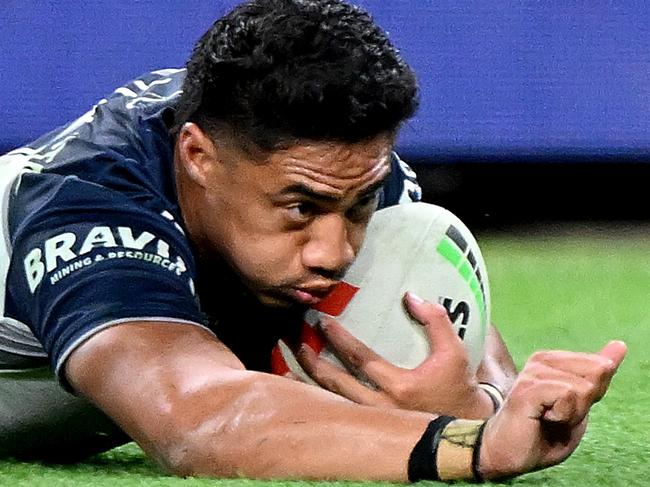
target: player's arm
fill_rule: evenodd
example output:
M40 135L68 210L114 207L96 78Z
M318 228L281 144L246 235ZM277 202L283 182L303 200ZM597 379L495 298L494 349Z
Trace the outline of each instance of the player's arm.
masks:
M111 327L93 336L72 353L66 365L66 376L74 389L91 400L111 417L153 458L167 470L178 475L242 476L262 478L367 479L406 481L408 455L431 419L431 415L395 410L391 411L358 405L322 389L273 375L247 371L233 354L205 329L189 325L135 322Z
M95 334L71 353L64 372L72 387L103 409L159 463L174 474L231 477L373 480L401 481L435 477L435 471L443 479L471 478L476 472L487 478L511 476L562 461L578 446L591 405L602 397L625 352L625 346L615 341L598 354L549 353L533 359L523 372L503 408L485 425L482 447L472 456L481 432L482 421L463 426L455 422L441 428L440 423L431 423L431 414L358 405L319 388L267 374L245 371L240 362L207 331L190 325L134 322L114 326ZM452 437L468 427L473 440L459 447ZM561 431L567 440L559 444L547 435Z
M476 378L483 390L489 394L494 403L496 409L498 409L509 392L517 376L517 370L511 355L501 335L495 326L492 323L488 328L485 341L485 355L481 362L477 371Z

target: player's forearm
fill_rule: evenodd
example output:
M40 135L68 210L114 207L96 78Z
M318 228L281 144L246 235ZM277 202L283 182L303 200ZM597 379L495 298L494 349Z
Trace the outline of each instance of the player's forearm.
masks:
M153 458L173 474L224 477L343 479L372 479L406 481L409 454L432 418L429 414L361 406L321 389L277 376L244 370L234 355L204 330L190 326L162 326L156 323L132 323L106 329L94 336L72 353L67 365L68 379L76 390L93 401L103 410Z
M235 477L405 481L409 479L436 479L436 472L442 479L470 479L478 473L486 478L515 475L560 462L576 447L584 430L583 423L591 405L602 397L625 354L625 344L611 342L599 354L543 353L532 357L505 405L481 431L482 422L435 421L426 413L361 406L326 391L281 377L244 370L240 362L228 349L201 328L143 323L122 324L97 333L71 354L66 365L70 385L97 404L151 455L175 474ZM542 426L551 420L562 426L550 432L571 435L571 443L547 440L548 429ZM543 405L553 403L553 412ZM481 444L480 431L486 432Z
M485 354L477 373L477 379L481 382L485 382L493 385L505 395L508 394L517 376L517 372L516 367L506 345L497 329L493 325L489 325L485 343Z
M229 477L326 479L406 481L409 455L431 419L432 415L394 410L385 410L357 405L323 390L279 377L249 372L236 379L228 387L232 400L225 398L223 386L202 391L199 396L186 400L215 405L214 409L201 420L200 432L177 438L183 445L176 445L173 451L185 451L184 459L172 466L166 461L175 474Z

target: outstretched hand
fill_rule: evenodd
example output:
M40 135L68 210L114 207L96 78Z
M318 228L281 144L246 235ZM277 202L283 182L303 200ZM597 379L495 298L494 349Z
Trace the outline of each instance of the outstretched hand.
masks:
M361 374L370 384L361 382L351 373L319 356L305 344L295 354L301 366L320 386L361 404L414 410L472 418L486 417L493 413L493 403L487 394L479 387L474 373L470 368L468 355L463 343L454 330L445 308L438 304L431 304L407 292L404 301L405 308L413 318L423 326L430 345L430 354L420 365L413 369L398 367L383 358L352 335L334 319L324 318L321 327L330 348L349 369Z
M488 421L483 438L479 468L485 479L507 477L557 464L567 458L577 447L586 429L587 417L592 405L604 396L614 375L625 356L627 348L623 342L611 341L600 352L592 354L559 351L539 352L533 355L519 375L506 401L500 411Z

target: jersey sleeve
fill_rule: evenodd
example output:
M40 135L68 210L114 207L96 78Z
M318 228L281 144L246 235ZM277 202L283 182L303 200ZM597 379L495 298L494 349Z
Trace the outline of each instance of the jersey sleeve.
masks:
M421 201L422 196L422 192L417 180L417 176L413 170L403 161L399 157L396 153L392 153L391 158L391 172L384 185L379 204L378 209L380 209L404 203Z
M74 177L42 178L37 175L26 175L21 182L19 205L31 205L33 209L14 230L12 240L13 251L8 276L8 308L14 318L28 325L47 353L53 368L61 379L62 367L70 353L86 339L101 330L120 323L136 320L188 323L203 326L204 322L194 291L195 265L190 247L181 227L175 222L171 213L140 204L122 194Z

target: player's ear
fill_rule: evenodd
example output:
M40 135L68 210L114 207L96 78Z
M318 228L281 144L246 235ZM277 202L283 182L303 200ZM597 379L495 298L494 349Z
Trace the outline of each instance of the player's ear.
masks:
M194 123L188 122L183 125L178 135L177 144L178 158L181 164L191 179L196 183L203 187L208 186L208 182L217 162L217 151L215 145L210 136Z

